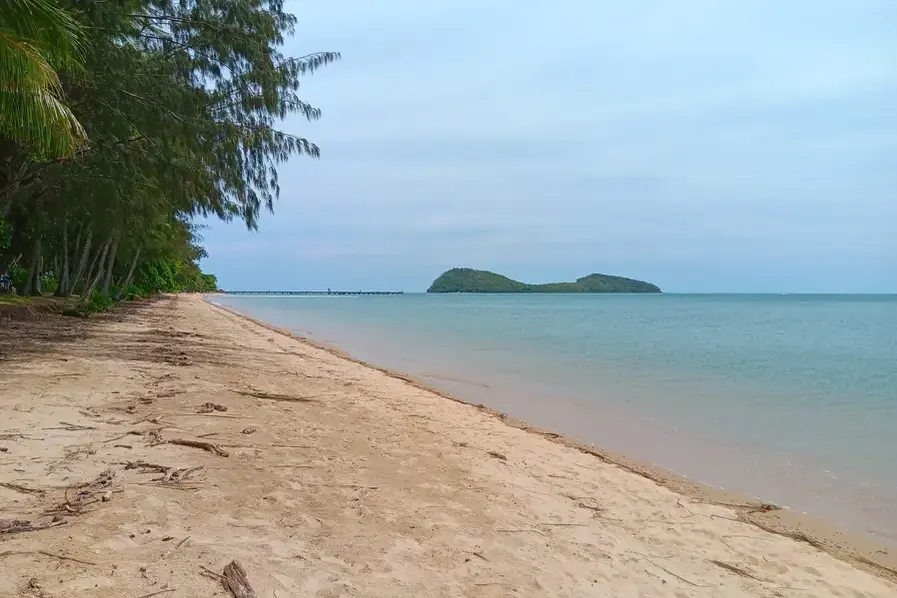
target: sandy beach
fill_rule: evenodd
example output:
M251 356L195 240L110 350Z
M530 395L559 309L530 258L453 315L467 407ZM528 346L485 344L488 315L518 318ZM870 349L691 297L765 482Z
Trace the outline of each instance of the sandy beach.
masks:
M114 312L85 321L51 315L4 322L0 351L0 596L188 597L241 595L224 588L221 577L229 563L237 560L258 597L321 596L661 596L892 597L897 595L896 551L791 512L699 486L656 469L514 421L484 407L465 404L406 379L215 307L197 296L177 296L123 306Z

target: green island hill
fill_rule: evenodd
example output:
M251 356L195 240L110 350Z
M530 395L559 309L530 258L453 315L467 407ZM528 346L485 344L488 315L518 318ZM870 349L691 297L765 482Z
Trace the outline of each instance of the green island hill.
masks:
M624 277L594 273L578 279L574 282L564 282L540 284L530 284L519 282L502 275L487 271L468 268L453 268L440 275L427 290L428 293L661 293L661 288L651 283Z

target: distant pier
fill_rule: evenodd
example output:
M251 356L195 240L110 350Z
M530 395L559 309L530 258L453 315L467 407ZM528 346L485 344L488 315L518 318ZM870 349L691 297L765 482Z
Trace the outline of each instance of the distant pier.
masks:
M283 295L287 296L294 295L311 295L362 296L376 295L380 296L389 295L403 295L404 291L364 291L332 290L328 289L323 291L305 290L295 291L259 290L233 290L219 291L225 294L234 295Z

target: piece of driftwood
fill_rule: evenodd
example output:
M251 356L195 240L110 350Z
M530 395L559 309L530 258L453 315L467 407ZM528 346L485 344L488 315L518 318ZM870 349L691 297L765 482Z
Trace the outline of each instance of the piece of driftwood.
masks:
M223 412L227 411L227 407L216 403L210 402L205 402L197 407L196 410L197 413L211 413L216 411Z
M49 523L40 525L36 525L29 521L25 520L11 519L13 520L0 520L0 535L37 531L65 524L65 520L55 520Z
M298 396L264 392L255 390L239 390L238 393L242 395L264 400L287 402L317 402L317 397L321 395L309 396Z
M233 559L224 569L221 582L226 590L230 591L235 598L257 598L257 594L249 583L246 572L240 564Z
M170 467L138 460L137 462L127 462L125 470L139 469L144 472L157 473L163 474L163 476L152 481L168 485L180 484L184 479L193 473L202 469L203 465L199 465L187 468L182 468Z
M222 457L229 457L229 453L216 444L208 442L188 439L169 439L166 443L177 445L201 449Z
M45 430L54 430L77 431L81 431L94 430L97 428L94 426L89 426L81 425L63 421L64 422L60 422L60 426L54 427L42 428Z
M28 494L42 494L46 491L42 489L31 488L21 485L13 483L5 482L0 482L0 487L4 487L21 493Z

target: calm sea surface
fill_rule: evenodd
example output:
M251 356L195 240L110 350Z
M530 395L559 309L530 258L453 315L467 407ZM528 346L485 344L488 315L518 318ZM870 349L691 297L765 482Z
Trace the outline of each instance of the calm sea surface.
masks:
M643 295L410 295L395 297L214 297L212 301L343 349L358 358L416 375L431 385L603 447L658 464L692 478L817 515L856 531L866 531L897 545L897 296Z

